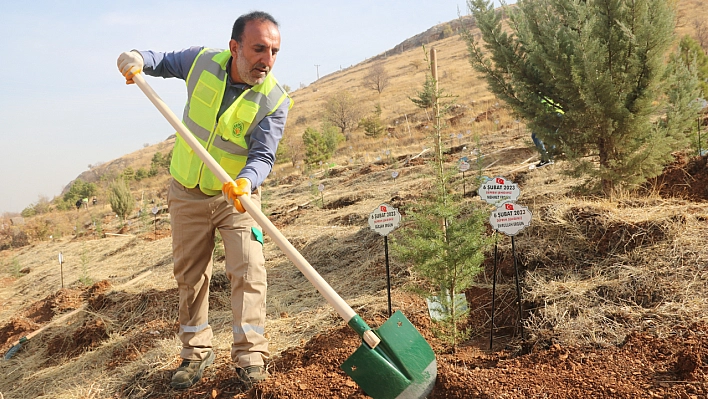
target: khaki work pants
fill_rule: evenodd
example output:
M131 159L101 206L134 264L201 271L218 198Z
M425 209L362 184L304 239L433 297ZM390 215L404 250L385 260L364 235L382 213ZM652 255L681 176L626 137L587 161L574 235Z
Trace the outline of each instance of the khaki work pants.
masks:
M233 342L230 355L237 366L263 365L269 355L268 342L264 335L266 312L266 271L262 246L252 228L260 229L255 222L247 213L241 214L220 195L208 196L196 188L188 189L173 179L168 192L168 203L171 219L174 265L174 275L178 285L179 297L179 337L183 346L180 354L183 359L196 360L204 359L212 345L211 341L213 334L208 322L209 294L209 284L212 274L215 229L219 229L224 245L226 260L226 274L231 284L231 295ZM255 191L250 198L256 206L260 207L260 193Z

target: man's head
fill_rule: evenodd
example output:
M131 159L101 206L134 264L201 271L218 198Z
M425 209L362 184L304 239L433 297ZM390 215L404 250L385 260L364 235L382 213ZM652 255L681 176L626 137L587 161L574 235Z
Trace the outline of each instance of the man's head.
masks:
M280 48L280 36L278 24L272 16L264 12L256 11L241 16L235 21L229 46L233 59L230 74L234 82L245 83L252 86L263 82L266 76L272 70L278 52Z

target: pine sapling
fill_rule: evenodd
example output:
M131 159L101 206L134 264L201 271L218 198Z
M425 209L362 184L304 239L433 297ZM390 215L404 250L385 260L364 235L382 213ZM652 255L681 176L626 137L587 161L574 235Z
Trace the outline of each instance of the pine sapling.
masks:
M449 342L455 351L458 342L468 337L468 332L459 330L458 326L468 314L459 307L454 298L470 286L481 269L485 251L492 242L486 234L485 220L486 212L471 203L465 203L461 195L449 193L450 172L444 165L442 141L443 115L448 110L440 107L435 50L431 49L430 76L433 88L433 110L435 117L435 126L432 138L434 142L435 153L432 165L434 178L429 189L406 214L411 220L401 231L401 238L394 242L393 250L401 258L412 263L416 272L426 280L437 294L445 314L438 322L437 332L441 338Z

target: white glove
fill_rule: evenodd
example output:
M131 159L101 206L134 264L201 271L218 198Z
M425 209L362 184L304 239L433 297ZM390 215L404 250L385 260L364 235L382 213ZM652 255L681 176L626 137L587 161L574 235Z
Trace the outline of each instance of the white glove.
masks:
M117 61L117 65L119 70L123 75L126 79L126 84L130 84L134 83L132 79L134 75L141 72L144 65L144 61L140 53L134 50L133 51L125 52L121 53Z

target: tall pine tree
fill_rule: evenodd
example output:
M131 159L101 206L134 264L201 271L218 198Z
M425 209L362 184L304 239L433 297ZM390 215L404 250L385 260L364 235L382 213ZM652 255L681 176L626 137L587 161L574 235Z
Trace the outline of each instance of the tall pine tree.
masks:
M472 66L484 75L492 92L528 121L530 127L549 145L554 145L566 155L572 166L571 174L590 176L607 195L617 188L635 186L661 173L664 165L671 161L671 152L686 147L688 142L687 132L696 112L697 81L695 71L678 61L679 57L669 57L669 50L674 42L675 12L672 0L519 0L515 7L509 7L508 28L490 0L468 0L468 5L481 32L481 42L469 31L465 33Z

